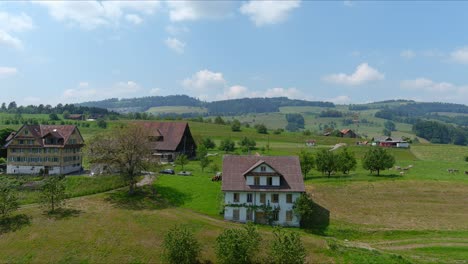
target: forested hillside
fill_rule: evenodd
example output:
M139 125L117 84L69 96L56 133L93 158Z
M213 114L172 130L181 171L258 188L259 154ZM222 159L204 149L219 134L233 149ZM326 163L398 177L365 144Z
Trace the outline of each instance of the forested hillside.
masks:
M203 102L198 99L184 95L172 95L170 96L158 96L124 99L119 99L115 98L99 101L89 102L85 102L80 105L91 107L99 107L121 112L142 112L146 111L152 107L171 106L179 106L202 107L207 109L207 114L216 115L235 115L249 113L258 113L279 112L279 107L290 106L307 106L330 107L334 107L333 103L327 102L299 100L293 100L285 97L265 98L247 98L208 102Z

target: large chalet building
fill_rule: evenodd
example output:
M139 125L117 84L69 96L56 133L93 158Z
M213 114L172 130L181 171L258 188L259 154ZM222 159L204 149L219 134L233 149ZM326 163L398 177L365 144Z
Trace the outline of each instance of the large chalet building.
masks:
M222 190L224 193L224 219L233 221L246 222L269 223L265 212L267 207L273 212L271 218L273 224L288 226L300 226L300 219L293 213L293 207L294 203L305 190L300 164L299 160L297 156L248 156L226 155L223 159Z
M196 145L187 122L141 122L143 123L137 123L147 129L150 135L150 143L153 150L153 154L159 161L168 162L174 161L179 154L184 154L191 158L196 155Z
M82 167L82 158L81 149L84 145L84 141L77 127L73 125L23 125L18 131L10 134L6 141L5 147L7 150L7 174L67 174L80 171Z

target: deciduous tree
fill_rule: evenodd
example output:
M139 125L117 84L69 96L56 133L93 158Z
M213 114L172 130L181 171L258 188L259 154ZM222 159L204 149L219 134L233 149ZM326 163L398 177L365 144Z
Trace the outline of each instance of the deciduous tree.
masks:
M310 171L315 165L315 160L314 155L310 152L305 150L301 150L299 157L300 159L301 170L304 178L307 178L307 175Z
M55 212L56 209L61 207L65 202L67 196L65 192L65 185L63 176L50 176L45 179L42 189L41 193L42 203L48 208L51 213Z
M350 173L348 172L355 169L357 164L356 157L355 159L354 153L350 152L347 148L345 148L337 154L337 169L345 174L346 174Z
M316 168L323 173L327 173L329 178L331 174L331 173L337 169L337 155L334 154L334 152L328 150L322 149L316 155Z
M113 167L119 170L124 179L129 184L129 193L133 194L137 181L137 177L141 175L141 171L146 170L151 162L152 156L152 151L148 131L141 126L137 125L130 125L122 128L115 129L110 133L98 135L91 139L88 145L88 155L90 163L100 165L105 165Z
M382 170L391 168L395 164L395 160L394 156L390 154L387 150L380 148L373 148L366 152L363 158L363 169L370 170L371 174L373 171L377 171L377 175L380 175L380 171Z
M300 238L300 235L296 232L286 231L279 227L276 227L273 231L274 238L272 240L269 252L269 262L277 264L300 264L305 263L306 251L304 246Z
M189 161L187 156L184 154L180 154L182 155L178 155L175 161L173 162L177 165L181 166L183 172L184 170L184 166L188 164Z
M217 237L216 242L215 249L217 258L220 263L230 264L231 263L236 263L243 264L252 263L254 256L258 249L261 239L260 235L253 224L249 223L242 229L226 229Z
M185 227L179 226L175 226L168 231L164 238L163 246L164 250L164 254L169 263L180 264L178 263L185 264L198 263L197 260L200 253L201 248L200 244L195 237L192 231Z
M16 194L12 187L10 186L6 183L2 181L1 183L0 181L0 210L1 218L4 219L8 217L11 213L19 208L18 199Z

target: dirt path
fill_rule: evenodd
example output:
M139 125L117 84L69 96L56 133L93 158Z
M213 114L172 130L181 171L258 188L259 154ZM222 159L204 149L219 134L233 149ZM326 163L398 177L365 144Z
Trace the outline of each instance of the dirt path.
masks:
M137 183L136 186L139 187L152 184L153 182L156 178L156 176L154 175L144 175L144 178Z

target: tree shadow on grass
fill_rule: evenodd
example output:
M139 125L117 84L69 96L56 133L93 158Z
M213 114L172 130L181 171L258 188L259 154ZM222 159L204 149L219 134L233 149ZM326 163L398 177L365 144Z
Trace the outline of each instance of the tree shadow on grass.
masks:
M309 180L324 179L350 179L353 177L350 175L332 175L330 176L324 175L320 176L315 176L309 177L305 180Z
M31 224L31 217L28 216L24 214L21 214L9 217L0 220L0 234L8 233L9 232L13 232L20 229L25 226L27 226Z
M313 215L311 219L306 222L301 222L301 225L305 228L306 232L312 233L318 235L324 236L326 235L326 231L329 225L330 221L330 211L324 207L314 202L313 201L312 209L313 211Z
M125 190L119 190L108 194L105 200L117 207L132 210L155 210L181 206L186 202L191 200L191 196L181 192L171 187L158 187L155 189L151 186L145 186L136 189L133 195L131 195Z
M392 174L386 175L382 175L383 174L379 175L369 175L372 176L379 178L401 178L405 176L403 175Z
M45 215L56 220L66 219L68 218L80 216L79 215L83 212L80 210L69 208L59 208L51 212L45 212L44 215Z

